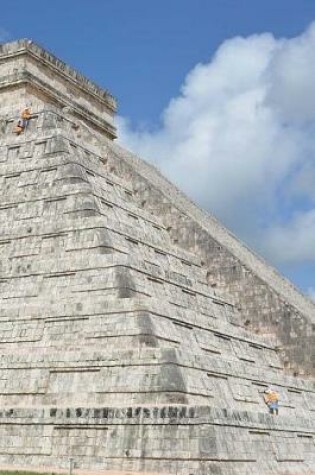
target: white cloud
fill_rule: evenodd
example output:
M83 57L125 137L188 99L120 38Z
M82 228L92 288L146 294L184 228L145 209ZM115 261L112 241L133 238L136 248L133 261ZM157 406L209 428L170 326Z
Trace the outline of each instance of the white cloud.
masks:
M274 259L289 263L293 262L315 260L315 209L296 214L286 225L280 226L274 226L267 232L265 237L267 246L270 254Z
M315 29L314 24L303 34L299 37L292 40L286 40L278 50L271 62L269 71L270 83L269 97L271 105L277 108L285 120L291 120L294 122L304 122L315 119L314 75L314 57Z
M199 204L214 213L249 243L262 251L276 262L298 262L306 260L315 260L315 247L312 243L312 238L315 234L315 210L310 209L310 203L315 201L314 182L311 177L315 176L315 65L315 23L300 36L292 39L276 39L270 34L255 35L247 38L234 38L223 43L209 63L199 64L187 75L178 97L172 99L163 113L161 129L153 132L133 127L125 118L119 118L119 131L120 141L133 150L152 161Z

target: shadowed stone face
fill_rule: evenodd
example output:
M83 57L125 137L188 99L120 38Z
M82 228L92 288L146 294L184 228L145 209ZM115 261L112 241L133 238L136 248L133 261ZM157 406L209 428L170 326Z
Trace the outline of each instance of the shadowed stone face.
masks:
M230 475L231 471L243 475L250 473L304 473L308 469L315 470L314 447L315 386L312 378L297 377L297 371L312 374L314 306L211 217L199 210L152 167L114 143L115 132L113 120L116 104L110 95L34 44L25 40L0 47L0 351L0 465L67 468L71 457L79 468L90 470L115 469L165 473ZM270 385L280 393L280 415L272 416L264 402L264 392ZM17 137L12 131L21 109L27 105L32 113L25 131Z

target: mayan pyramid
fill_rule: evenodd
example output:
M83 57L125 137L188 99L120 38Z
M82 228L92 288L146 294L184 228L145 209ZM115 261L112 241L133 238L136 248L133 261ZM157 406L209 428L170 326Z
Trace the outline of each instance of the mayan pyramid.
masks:
M207 213L197 207L154 168L117 144L114 120L116 101L111 95L32 42L23 40L0 45L0 467L67 469L72 458L78 471L112 469L188 475L315 474L315 406L314 361L315 305ZM262 395L270 385L280 393L280 415L270 415ZM13 131L20 113L26 107L31 107L31 117L24 132L17 136Z

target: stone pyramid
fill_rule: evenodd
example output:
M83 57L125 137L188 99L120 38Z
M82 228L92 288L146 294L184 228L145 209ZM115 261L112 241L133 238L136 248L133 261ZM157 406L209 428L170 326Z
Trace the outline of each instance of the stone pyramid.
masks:
M154 168L115 143L114 114L117 106L113 97L32 42L25 39L0 46L0 406L0 467L66 468L72 458L77 470L127 470L187 475L192 474L240 475L269 474L295 475L315 473L314 304L223 227L216 219L199 209ZM262 395L271 384L280 394L280 415L270 415ZM30 106L32 114L25 132L17 136L12 130L22 108Z

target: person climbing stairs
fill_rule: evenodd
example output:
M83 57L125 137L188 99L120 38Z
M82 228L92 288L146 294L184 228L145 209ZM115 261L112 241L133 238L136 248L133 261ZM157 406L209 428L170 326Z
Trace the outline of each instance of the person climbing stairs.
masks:
M28 122L31 116L31 112L30 108L25 108L21 113L21 115L14 130L14 134L15 132L18 136L19 135L24 132L28 124Z

